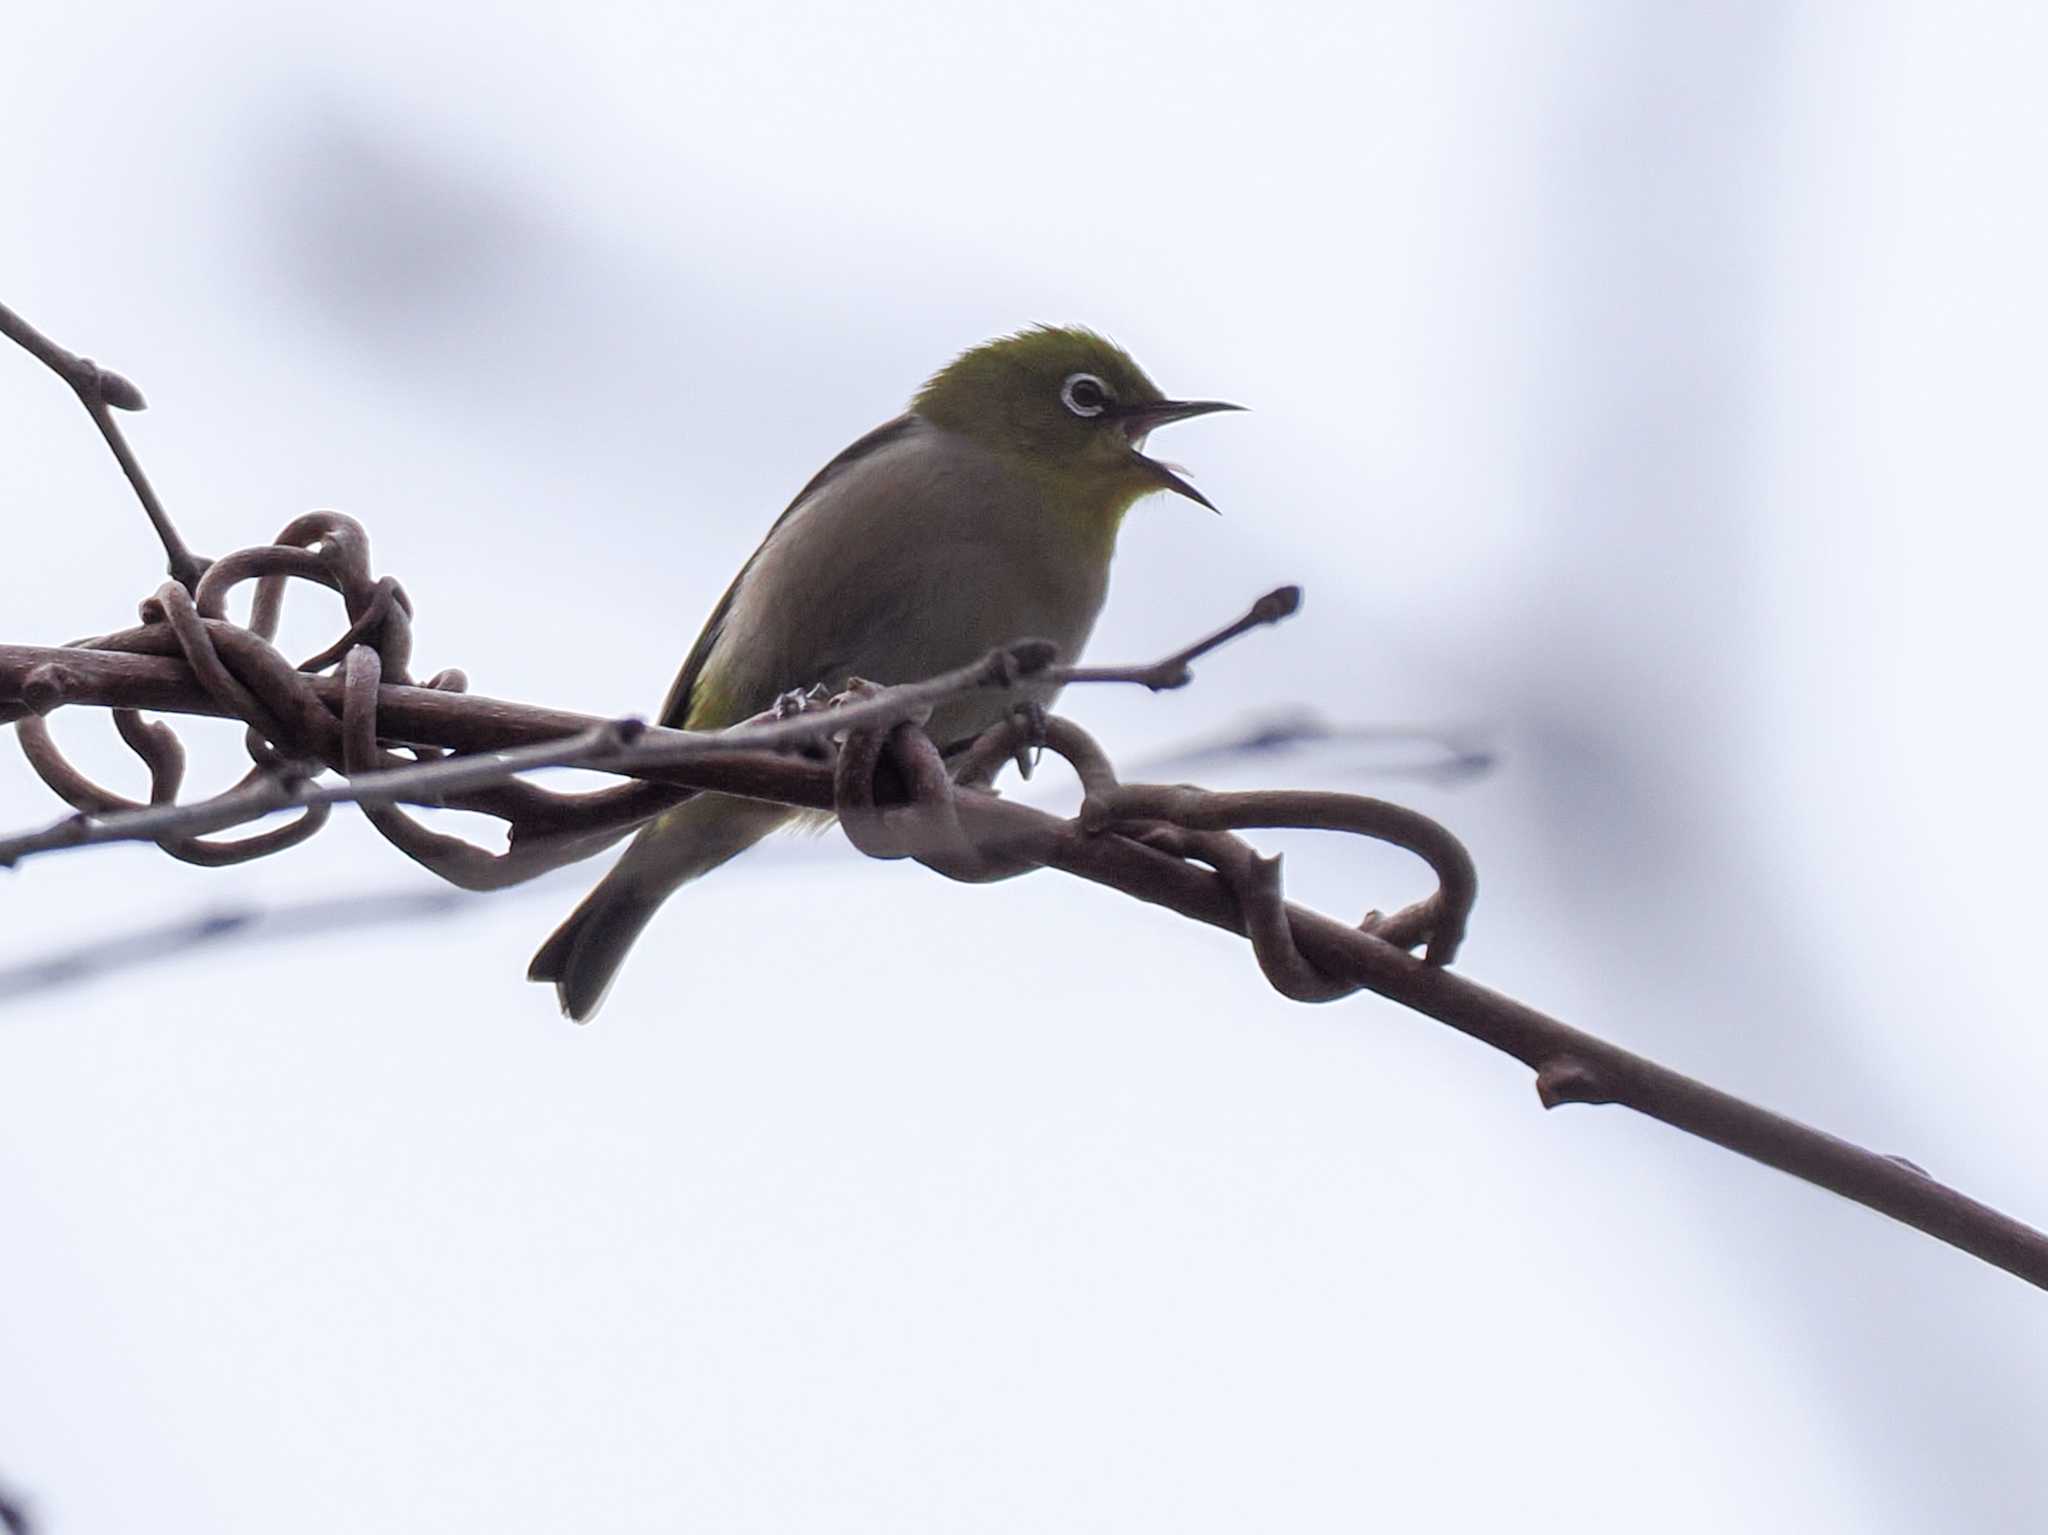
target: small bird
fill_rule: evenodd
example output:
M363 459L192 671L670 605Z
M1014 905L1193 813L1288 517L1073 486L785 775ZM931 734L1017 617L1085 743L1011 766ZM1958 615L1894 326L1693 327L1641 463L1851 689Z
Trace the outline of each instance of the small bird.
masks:
M1171 467L1142 453L1148 433L1167 422L1238 407L1214 401L1169 401L1123 349L1085 328L1036 327L971 348L930 378L902 415L853 442L803 486L717 604L667 696L659 723L694 730L719 730L766 710L782 693L862 679L879 685L912 681L969 663L995 647L1024 638L1050 639L1069 663L1079 656L1104 603L1118 528L1131 504L1150 491L1171 490L1215 509ZM674 889L726 862L804 811L706 792L651 820L615 866L534 956L528 979L554 983L563 1014L581 1023L594 1016L634 941ZM940 707L927 727L941 747L969 739L999 721L1015 702L984 694Z

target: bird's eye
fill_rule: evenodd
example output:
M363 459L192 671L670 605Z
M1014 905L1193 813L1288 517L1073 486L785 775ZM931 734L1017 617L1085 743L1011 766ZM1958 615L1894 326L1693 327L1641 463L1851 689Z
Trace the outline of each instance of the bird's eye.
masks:
M1100 378L1088 373L1076 373L1068 377L1063 384L1061 394L1062 402L1070 412L1081 417L1098 417L1114 399L1113 394Z

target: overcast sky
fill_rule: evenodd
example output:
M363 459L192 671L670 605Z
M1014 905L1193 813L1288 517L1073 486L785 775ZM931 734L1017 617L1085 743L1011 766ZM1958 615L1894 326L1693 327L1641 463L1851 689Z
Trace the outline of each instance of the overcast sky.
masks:
M1478 730L1502 762L1476 784L1423 782L1341 751L1224 767L1223 781L1391 793L1446 819L1475 851L1483 894L1461 967L1577 1024L2048 1221L2048 1054L2033 966L2048 823L2037 788L2044 419L2043 20L2031 7L1849 4L416 6L195 4L44 6L15 20L0 66L0 299L145 389L132 438L195 545L220 553L321 505L355 514L417 603L417 667L463 666L478 691L600 712L651 711L724 583L798 484L965 345L1033 321L1087 322L1125 342L1168 391L1243 400L1253 413L1175 427L1170 447L1225 515L1161 497L1132 514L1093 659L1149 659L1290 579L1308 589L1302 616L1214 658L1187 692L1068 700L1124 761L1277 706ZM318 914L94 979L30 988L21 968L75 946L213 913L433 892L432 882L348 816L287 857L217 872L122 848L36 860L0 885L0 1472L50 1531L685 1530L2020 1529L2048 1524L2048 1325L2038 1292L1870 1213L1616 1111L1540 1112L1524 1070L1374 998L1309 1009L1273 996L1241 943L1052 875L970 889L821 840L768 846L665 909L594 1028L567 1026L523 967L593 873L371 924ZM162 576L144 523L75 401L25 356L0 356L0 512L18 553L0 587L0 640L53 643L122 626ZM1418 895L1422 874L1395 854L1286 840L1291 893L1347 915ZM0 753L0 826L34 825L55 807L20 762ZM102 721L58 718L81 762L134 784ZM233 765L226 729L195 732L195 785ZM337 615L308 605L289 632L317 649Z

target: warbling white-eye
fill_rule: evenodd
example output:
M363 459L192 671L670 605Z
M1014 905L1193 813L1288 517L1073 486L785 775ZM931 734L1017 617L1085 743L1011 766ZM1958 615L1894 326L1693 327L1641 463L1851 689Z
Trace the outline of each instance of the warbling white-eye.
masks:
M1210 504L1170 467L1142 453L1147 434L1169 422L1237 406L1167 399L1123 350L1087 329L1039 327L970 349L930 379L903 415L858 439L822 468L796 496L719 601L669 693L659 723L695 730L719 730L768 709L783 693L860 678L878 684L909 682L964 665L1014 639L1050 639L1067 662L1078 658L1104 603L1119 524L1131 504L1162 488ZM666 812L641 829L621 860L534 956L528 979L554 983L563 1013L580 1022L594 1016L633 942L675 888L719 866L803 811L707 792ZM990 693L940 707L927 727L941 747L969 739L1001 719L1016 700Z

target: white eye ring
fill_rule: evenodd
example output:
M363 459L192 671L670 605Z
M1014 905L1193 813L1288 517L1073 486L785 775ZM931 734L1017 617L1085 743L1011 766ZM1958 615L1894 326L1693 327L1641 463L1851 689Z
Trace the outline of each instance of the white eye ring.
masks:
M1107 385L1097 375L1081 372L1068 376L1062 386L1061 399L1066 408L1076 416L1087 418L1101 415L1115 397Z

